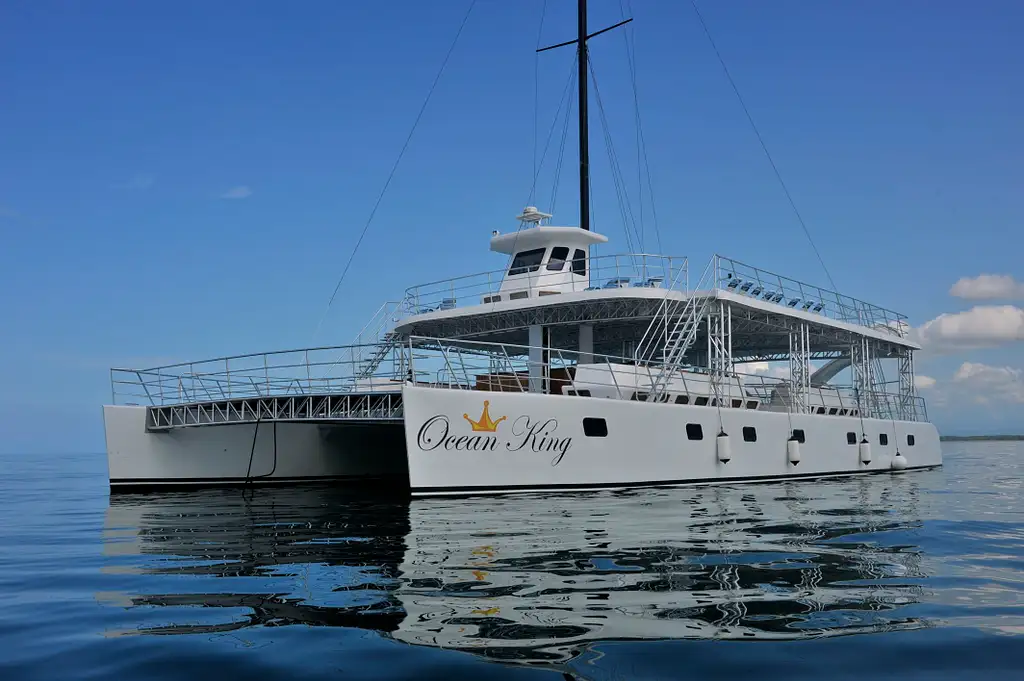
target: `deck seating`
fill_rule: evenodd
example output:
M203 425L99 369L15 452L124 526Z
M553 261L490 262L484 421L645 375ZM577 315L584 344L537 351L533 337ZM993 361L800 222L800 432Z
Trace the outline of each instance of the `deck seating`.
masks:
M437 309L444 310L448 310L456 308L456 298L446 298L443 299L439 308Z
M616 277L606 282L603 288L607 289L616 288L621 288L628 287L630 283L631 279L630 277Z

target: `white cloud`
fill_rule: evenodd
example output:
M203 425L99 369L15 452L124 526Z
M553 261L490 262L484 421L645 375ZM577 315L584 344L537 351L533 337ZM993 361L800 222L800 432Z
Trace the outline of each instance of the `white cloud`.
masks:
M1005 300L1020 299L1024 298L1024 283L1016 281L1014 277L1010 275L982 274L974 278L961 278L950 288L950 294L956 297L973 300L993 300L1000 299Z
M138 190L147 189L155 183L155 179L153 176L145 174L138 174L126 181L113 184L112 187L116 189L136 189Z
M1024 371L1008 366L994 366L970 362L964 362L953 376L953 382L968 392L967 396L979 403L1002 402L1024 404Z
M252 195L252 190L247 185L240 185L232 188L220 195L220 199L245 199Z
M950 350L989 347L1024 340L1024 309L1011 305L1000 306L976 306L966 311L957 313L945 313L915 329L912 335L927 350L940 352Z
M917 390L926 390L935 387L937 382L934 378L924 375L914 375L914 385Z

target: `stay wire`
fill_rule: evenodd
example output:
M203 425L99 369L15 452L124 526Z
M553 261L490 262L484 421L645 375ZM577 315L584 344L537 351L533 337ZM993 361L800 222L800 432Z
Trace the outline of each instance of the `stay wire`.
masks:
M358 250L393 179L436 87L454 50L477 0L471 0L463 19L423 102L402 147L378 196L358 238L314 333L314 339L319 332L333 303Z
M791 207L829 281L834 291L836 286L828 269L824 262L800 212L779 170L769 151L735 82L698 8L695 0L690 0L691 5L711 46L742 109L757 138L760 145L769 162L774 173Z
M539 66L540 52L535 50L534 97L534 128L533 151L533 171L535 177L538 173L537 158L539 130ZM536 46L539 51L541 43L544 24L546 13L547 0L544 0L538 29Z

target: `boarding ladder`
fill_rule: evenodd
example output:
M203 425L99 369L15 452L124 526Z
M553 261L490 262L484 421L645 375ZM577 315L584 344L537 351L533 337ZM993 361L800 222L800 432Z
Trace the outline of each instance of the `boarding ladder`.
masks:
M699 296L695 293L707 290L715 276L717 259L713 258L706 267L695 289L687 291L687 298L670 302L666 299L641 342L640 346L644 354L639 356L649 362L653 359L660 328L665 332L664 344L660 353L660 371L652 377L652 383L647 395L647 401L659 401L666 389L671 378L679 372L686 354L696 338L699 327L710 305L711 297L704 295Z

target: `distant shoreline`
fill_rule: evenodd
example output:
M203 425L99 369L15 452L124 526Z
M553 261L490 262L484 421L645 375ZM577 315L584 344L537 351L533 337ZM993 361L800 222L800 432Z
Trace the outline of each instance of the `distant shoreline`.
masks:
M1020 441L1024 440L1024 435L980 435L968 436L946 435L941 435L939 441Z

